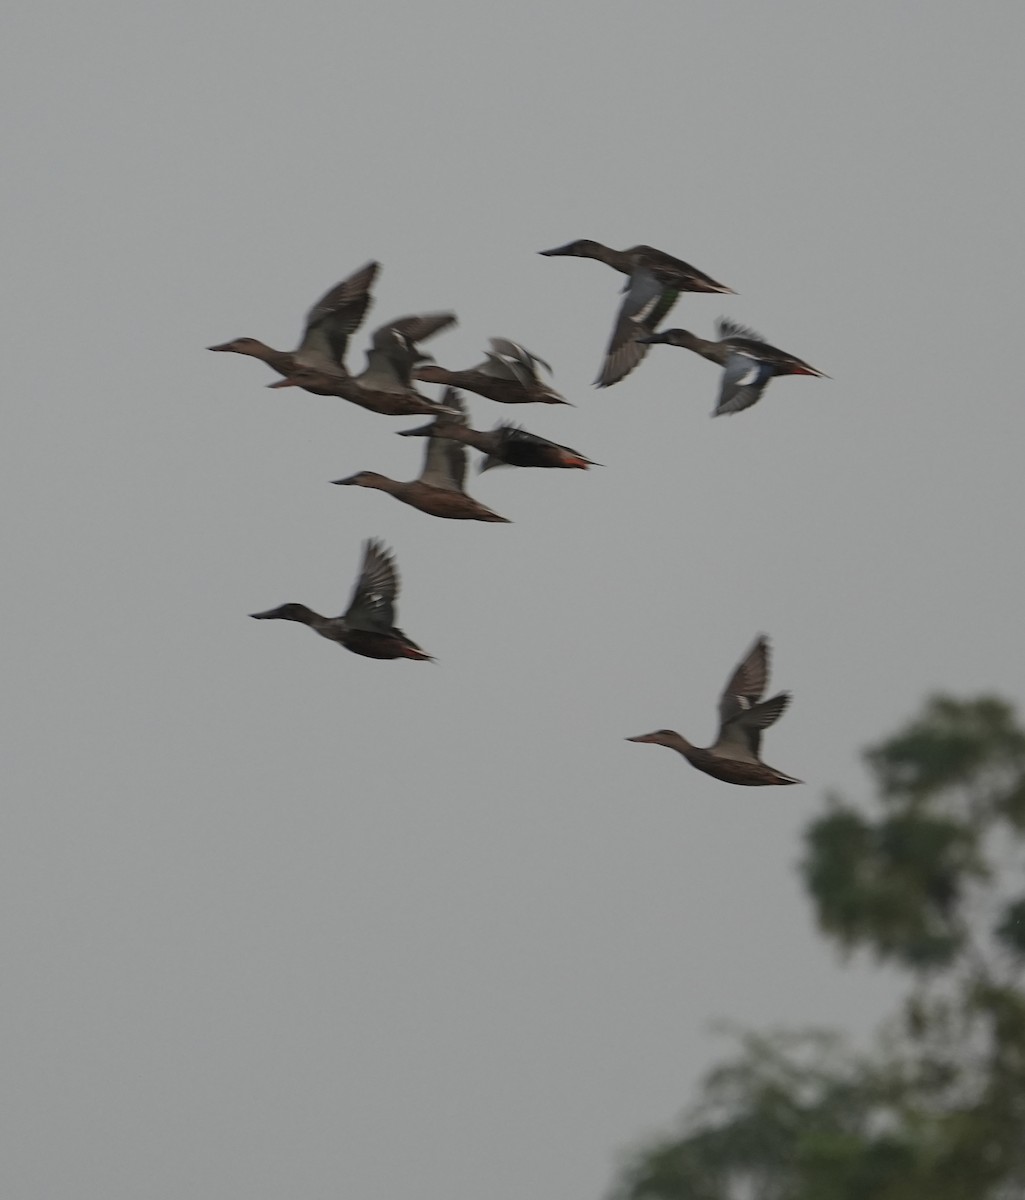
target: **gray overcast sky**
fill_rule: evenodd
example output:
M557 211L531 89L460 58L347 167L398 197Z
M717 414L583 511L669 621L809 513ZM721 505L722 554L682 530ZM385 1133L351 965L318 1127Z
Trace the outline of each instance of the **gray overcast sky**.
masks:
M856 750L891 730L934 687L1022 700L1022 387L1014 350L1023 321L1022 4L988 3L481 3L19 3L7 13L3 205L6 432L3 441L7 765L2 846L5 1200L270 1200L275 1198L587 1200L605 1189L620 1151L673 1118L722 1046L708 1021L836 1023L864 1034L893 999L893 980L858 963L844 970L815 936L794 872L799 832L828 788L863 788ZM550 361L575 408L516 411L527 425L608 465L587 473L492 471L471 485L511 526L436 521L375 492L327 486L362 467L412 478L422 449L392 432L410 425L299 392L267 392L264 366L203 348L244 333L290 348L308 304L371 256L384 263L368 328L406 312L455 307L461 326L430 345L445 365L470 366L491 334L516 338ZM705 334L725 311L835 378L777 380L754 410L712 422L716 368L661 346L630 379L603 393L591 388L617 303L618 277L601 264L535 254L574 237L663 246L737 289L738 297L684 297L672 321ZM760 629L774 638L774 685L794 691L794 705L766 740L767 761L808 781L804 789L734 790L624 736L668 725L705 741L725 676ZM392 544L403 575L399 622L440 664L360 660L292 625L254 623L245 614L293 599L334 614L347 600L364 537ZM476 424L509 412L471 397Z

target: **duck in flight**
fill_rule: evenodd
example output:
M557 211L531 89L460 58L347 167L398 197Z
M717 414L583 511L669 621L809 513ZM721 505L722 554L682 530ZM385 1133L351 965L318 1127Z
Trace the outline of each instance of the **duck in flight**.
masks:
M453 312L441 312L402 317L374 331L365 370L357 376L350 376L340 360L333 372L299 366L284 378L266 386L275 389L295 386L319 395L340 397L368 410L387 415L432 415L438 412L438 405L413 387L413 372L416 365L431 358L419 349L419 343L454 325L457 319Z
M717 324L719 340L703 339L684 329L670 329L639 339L645 344L666 344L686 348L724 367L721 389L713 416L736 413L756 404L771 378L780 375L805 375L830 378L802 360L767 343L755 332L726 318L720 318Z
M719 701L720 728L716 741L708 748L696 747L675 730L664 729L625 739L634 742L662 745L677 751L694 767L724 782L748 786L796 784L802 782L764 763L760 756L762 731L777 721L789 704L790 694L784 691L767 700L762 700L769 678L769 646L766 636L760 636L729 679Z
M399 577L393 555L379 540L365 541L361 570L346 611L339 617L324 617L299 603L290 603L267 611L251 614L256 619L284 619L306 624L321 636L337 643L356 654L375 659L407 658L426 661L432 658L395 626L395 605L399 589Z
M733 293L733 289L719 283L690 264L651 246L641 245L618 251L589 239L582 239L540 253L545 256L579 256L601 261L628 276L623 298L601 368L595 384L600 387L608 387L621 380L639 364L648 351L641 338L655 331L671 310L681 292Z
M467 455L465 445L446 437L429 436L422 472L416 480L406 482L398 481L371 471L362 471L352 476L332 481L339 485L359 486L385 491L404 503L436 517L508 524L508 519L498 515L468 495L464 489ZM447 410L455 410L458 415L435 418L440 423L463 423L467 421L464 400L453 388L447 388L442 397L442 405Z
M415 372L416 379L465 389L500 403L513 404L531 403L568 404L567 400L541 379L538 366L552 373L548 364L521 345L504 338L491 338L485 360L475 367L460 371L451 371L435 365L419 366Z
M503 464L524 467L547 468L575 468L586 469L595 463L569 447L555 443L509 423L500 423L491 431L474 430L465 424L437 420L429 424L415 429L399 431L400 436L421 436L452 439L473 447L485 455L479 467L481 472Z
M330 289L307 313L302 341L294 351L287 352L273 349L257 339L245 337L208 347L211 351L239 353L257 358L265 362L280 374L287 376L300 368L337 373L343 360L349 337L361 324L372 302L370 290L380 268L380 263L371 261Z

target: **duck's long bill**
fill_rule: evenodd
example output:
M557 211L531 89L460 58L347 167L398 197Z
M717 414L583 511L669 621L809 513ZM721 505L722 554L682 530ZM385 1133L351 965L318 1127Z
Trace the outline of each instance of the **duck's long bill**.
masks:
M279 389L289 387L296 387L300 385L290 378L283 378L283 379L270 383L264 386L273 389Z
M638 743L650 743L654 742L656 735L654 734L646 734L624 738L628 741Z

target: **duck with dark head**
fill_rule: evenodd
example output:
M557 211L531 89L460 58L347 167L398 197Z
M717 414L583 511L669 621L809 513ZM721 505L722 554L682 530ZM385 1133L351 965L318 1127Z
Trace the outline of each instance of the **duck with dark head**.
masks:
M394 625L396 601L399 589L399 577L393 555L380 541L372 539L365 542L361 570L347 609L340 617L324 617L300 603L290 603L250 615L259 620L281 619L305 624L326 639L334 641L352 652L369 658L431 660L432 656L426 653Z
M605 263L629 278L601 369L595 382L598 387L607 387L621 380L639 364L647 352L643 336L653 333L668 314L681 292L732 293L733 289L721 284L692 265L652 246L641 244L619 251L589 239L581 239L540 253L545 256L572 256L590 258Z

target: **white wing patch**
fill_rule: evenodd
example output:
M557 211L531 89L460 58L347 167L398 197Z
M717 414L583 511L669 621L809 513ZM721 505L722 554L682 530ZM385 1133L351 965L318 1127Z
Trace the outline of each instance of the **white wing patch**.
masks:
M746 371L734 381L736 385L741 387L749 385L757 381L761 372L761 363L757 359L752 359L750 368Z
M656 295L634 315L629 319L638 324L643 324L651 313L652 313L660 300L660 296Z

